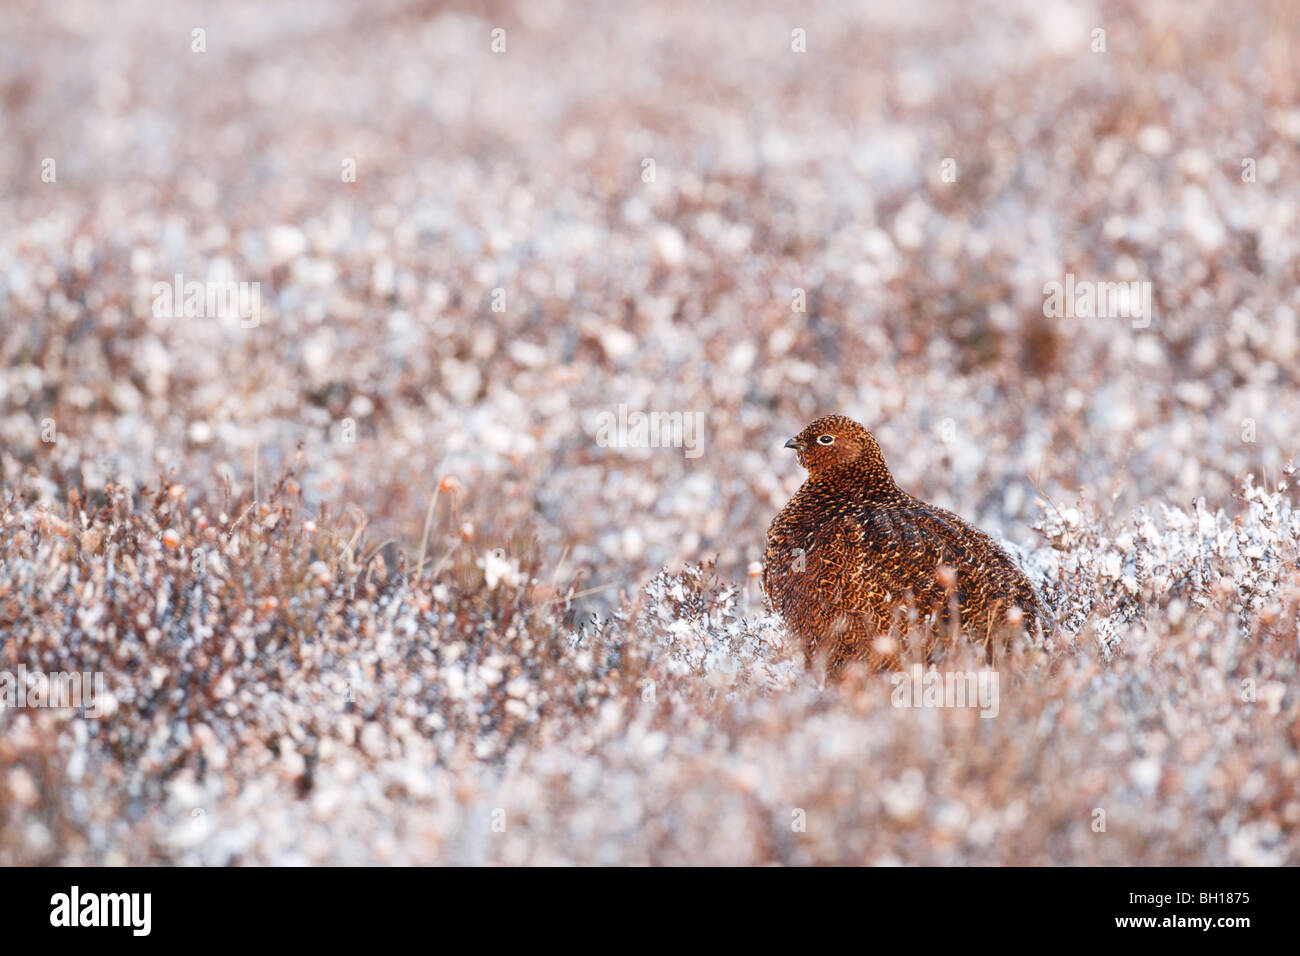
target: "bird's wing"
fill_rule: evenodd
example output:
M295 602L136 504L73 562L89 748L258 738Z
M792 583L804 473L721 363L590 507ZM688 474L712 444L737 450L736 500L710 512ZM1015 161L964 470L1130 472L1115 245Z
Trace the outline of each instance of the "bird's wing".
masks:
M958 584L959 598L964 602L973 595L977 606L987 606L990 601L1004 609L1014 605L1031 617L1026 624L1031 631L1043 621L1042 605L1031 582L1010 556L989 535L950 512L933 508L928 508L914 516L918 527L943 539L946 547L946 560L962 570ZM994 619L1001 612L994 610Z
M933 571L948 559L951 549L942 530L919 521L911 509L881 509L839 517L819 535L818 596L825 605L846 613L878 613L882 608L933 593L937 587Z

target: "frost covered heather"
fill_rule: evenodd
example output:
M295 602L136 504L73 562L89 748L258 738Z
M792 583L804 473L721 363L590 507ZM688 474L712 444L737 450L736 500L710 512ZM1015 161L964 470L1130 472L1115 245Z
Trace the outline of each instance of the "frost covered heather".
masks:
M59 710L4 710L5 790L0 807L0 862L233 863L343 862L952 863L1146 862L1280 864L1300 858L1295 660L1300 618L1300 516L1283 493L1246 485L1239 519L1200 508L1105 522L1087 507L1049 508L1043 543L1023 555L1063 623L1047 648L1022 648L1000 664L1000 713L986 722L974 710L896 709L889 677L863 674L825 691L747 583L721 580L707 565L660 573L612 618L575 622L571 592L555 592L538 568L493 569L496 554L467 551L435 578L388 573L377 550L354 558L355 529L305 518L291 494L233 516L186 505L184 489L163 489L140 511L118 489L101 511L55 514L10 498L0 525L0 618L7 635L2 658L52 670L87 669L107 673L110 694L97 721ZM956 648L944 667L981 666Z
M104 676L97 713L0 700L0 863L1300 863L1300 563L1295 475L1300 399L1300 90L1294 65L1300 22L1271 2L804 4L473 4L450 0L76 2L0 5L0 672ZM890 677L858 673L823 689L759 593L765 528L803 478L784 440L828 411L868 424L901 486L1003 540L1043 593L1057 624L1045 646L1017 646L999 663L996 718L969 707L895 707ZM983 666L959 645L940 664L963 672Z

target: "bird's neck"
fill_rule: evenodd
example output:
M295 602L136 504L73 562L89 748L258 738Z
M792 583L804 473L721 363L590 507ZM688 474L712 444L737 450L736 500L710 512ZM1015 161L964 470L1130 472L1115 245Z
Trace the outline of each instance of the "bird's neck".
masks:
M898 485L883 460L873 459L859 459L829 467L810 477L813 481L834 489L838 495L866 503L892 503L905 500L909 497Z

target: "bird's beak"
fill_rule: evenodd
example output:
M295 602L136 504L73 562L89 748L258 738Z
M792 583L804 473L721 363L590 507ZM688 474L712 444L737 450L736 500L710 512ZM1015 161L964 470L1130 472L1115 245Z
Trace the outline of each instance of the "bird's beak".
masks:
M785 443L784 447L798 450L802 450L805 446L803 442L799 441L798 438L791 438Z

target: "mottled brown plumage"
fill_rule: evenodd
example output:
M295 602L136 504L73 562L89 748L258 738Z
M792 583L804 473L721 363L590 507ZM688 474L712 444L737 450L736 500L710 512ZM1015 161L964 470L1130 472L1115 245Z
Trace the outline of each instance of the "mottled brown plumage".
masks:
M832 415L817 419L785 445L794 448L810 475L768 529L763 586L775 609L804 644L809 663L824 656L829 677L838 674L847 662L858 660L877 668L895 668L911 608L938 633L947 633L955 608L961 629L993 652L1001 639L1023 628L1034 634L1043 626L1043 613L1031 583L994 540L953 513L931 506L900 489L890 473L876 440L865 427L844 416Z

